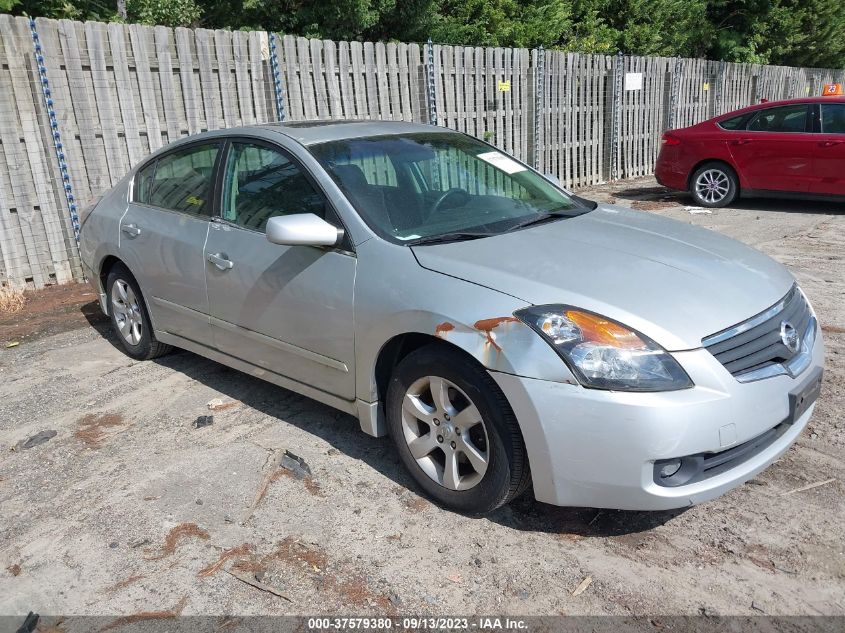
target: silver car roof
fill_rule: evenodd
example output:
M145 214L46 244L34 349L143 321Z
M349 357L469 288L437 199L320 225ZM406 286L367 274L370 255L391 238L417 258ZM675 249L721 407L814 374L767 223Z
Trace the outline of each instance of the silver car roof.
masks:
M319 120L313 121L271 123L255 127L276 131L285 135L306 146L324 142L354 138L411 133L454 132L445 128L424 124L399 121L357 120Z
M426 124L397 121L362 120L315 120L295 122L277 122L212 130L190 135L175 140L154 152L134 167L132 171L137 171L162 154L185 144L208 139L241 135L255 136L271 139L274 134L281 134L305 146L343 139L414 133L455 133L454 130Z

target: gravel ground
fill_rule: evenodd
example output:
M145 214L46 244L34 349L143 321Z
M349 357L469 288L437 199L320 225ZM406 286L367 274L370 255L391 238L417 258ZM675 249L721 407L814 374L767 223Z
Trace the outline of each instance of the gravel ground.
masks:
M20 345L0 350L0 614L42 613L128 615L154 611L189 614L486 613L509 614L845 614L845 358L845 207L833 205L755 200L709 214L692 214L682 206L690 202L643 179L590 190L582 194L695 223L738 238L782 261L794 272L819 313L828 348L825 385L809 428L781 460L746 485L714 501L685 511L646 513L559 508L536 503L529 494L486 519L470 519L442 510L422 498L403 471L388 440L363 436L353 418L185 351L140 364L121 354L87 295L55 312L59 328L31 310L0 322L0 340L20 339ZM286 450L306 460L311 474L278 466ZM42 430L57 432L50 440L26 450L15 445ZM197 417L213 414L213 424L196 427ZM218 397L224 404L212 412L207 404ZM261 589L242 581L258 578Z

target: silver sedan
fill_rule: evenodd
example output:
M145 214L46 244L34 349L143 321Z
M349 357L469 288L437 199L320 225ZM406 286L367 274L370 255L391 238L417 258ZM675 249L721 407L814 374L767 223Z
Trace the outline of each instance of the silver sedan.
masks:
M821 384L823 345L813 309L786 268L760 253L721 235L652 215L586 201L490 145L447 129L399 122L316 122L264 125L204 133L175 142L139 164L86 215L80 236L83 261L124 350L135 359L151 359L178 346L356 415L365 434L390 436L418 486L444 507L479 515L503 505L531 486L538 501L561 505L663 510L709 500L754 476L784 453L808 422Z

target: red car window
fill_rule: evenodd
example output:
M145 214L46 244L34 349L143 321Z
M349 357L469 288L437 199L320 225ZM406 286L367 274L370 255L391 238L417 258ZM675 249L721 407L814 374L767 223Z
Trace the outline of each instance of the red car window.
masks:
M821 104L821 132L832 134L845 134L845 104Z
M750 123L747 129L751 131L759 131L781 133L802 133L806 131L808 109L806 104L793 105L776 107L765 109L759 112Z

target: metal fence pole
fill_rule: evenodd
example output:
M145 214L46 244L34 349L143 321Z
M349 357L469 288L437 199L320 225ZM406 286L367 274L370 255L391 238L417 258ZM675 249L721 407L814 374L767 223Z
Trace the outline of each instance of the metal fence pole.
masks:
M671 87L668 123L668 129L674 129L677 127L678 117L677 111L680 98L680 90L683 73L683 65L684 63L682 58L676 58L675 64L672 77Z
M429 122L432 125L438 125L438 119L436 99L435 78L434 60L433 43L430 37L426 44L426 61L425 65L426 77L426 92L428 108Z
M30 18L29 24L34 51L34 55L39 75L39 80L50 127L50 131L57 160L63 189L67 203L67 207L78 252L80 235L80 226L77 206L70 177L63 143L54 106L54 103L45 65L45 51L41 43L37 30L37 24L35 18Z
M617 180L621 178L621 174L620 153L619 148L621 133L621 123L622 95L624 87L624 57L620 50L614 58L613 72L614 70L614 79L612 87L612 128L610 145L611 157L611 180Z
M279 121L285 121L285 113L282 87L280 71L280 64L278 58L278 50L275 33L271 32L269 35L270 45L270 60L273 79L273 83L276 111L277 117Z
M535 100L533 128L533 165L535 169L540 169L540 140L543 117L544 97L545 61L545 51L542 45L536 51L535 80Z

